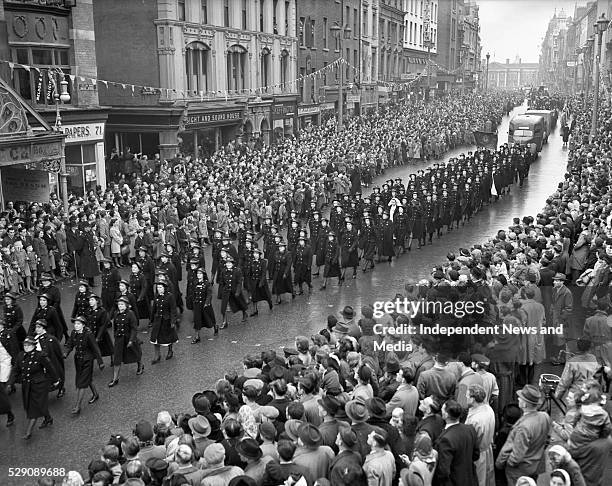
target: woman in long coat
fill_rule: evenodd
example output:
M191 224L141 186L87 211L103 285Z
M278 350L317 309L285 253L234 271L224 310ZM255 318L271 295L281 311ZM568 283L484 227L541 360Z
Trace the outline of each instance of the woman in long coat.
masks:
M396 244L397 249L396 253L399 254L399 249L401 248L403 253L407 252L406 251L406 239L408 235L408 215L404 211L403 206L398 206L397 211L394 215L393 221Z
M354 229L352 221L348 221L342 234L341 233L340 244L341 266L342 268L341 279L344 280L345 273L347 268L353 268L353 278L356 278L357 267L359 263L358 246L359 241L357 231Z
M15 336L19 346L19 350L22 350L23 342L27 335L27 333L23 326L23 318L24 320L23 312L17 301L17 295L9 292L5 294L4 303L5 301L4 311L4 320L6 328L10 330Z
M143 374L144 368L142 361L142 353L137 334L138 324L137 318L133 311L129 309L129 300L124 297L120 297L117 301L117 313L113 316L114 338L113 371L113 379L107 386L114 387L119 381L119 376L122 364L126 364L137 363L137 375Z
M389 213L385 211L378 227L378 245L377 243L379 262L380 262L382 258L387 258L390 263L394 255L395 257L394 244L394 227L389 218Z
M44 272L49 272L51 269L49 255L49 251L45 243L43 238L44 234L44 230L40 230L35 233L32 243L33 249L38 257L38 274L40 275Z
M150 342L154 345L155 351L155 356L151 364L157 364L161 359L160 346L168 347L166 359L171 359L173 355L172 345L178 342L178 338L175 325L177 315L175 298L168 290L168 283L164 281L159 281L155 283L157 294L153 301L151 317L152 326L150 337Z
M338 277L338 285L342 285L340 263L340 247L336 238L336 233L330 230L327 234L327 240L324 247L325 251L324 258L324 281L321 290L325 290L328 278Z
M412 197L409 208L408 230L410 231L409 236L408 251L412 250L411 249L413 239L416 237L418 242L418 248L420 248L424 228L423 213L423 208L418 198L418 194L415 192Z
M89 279L90 286L94 284L94 278L100 274L99 263L96 254L96 249L99 247L95 236L91 229L91 223L87 222L85 224L85 230L81 236L82 243L79 254L79 266L78 270L83 278Z
M47 332L58 339L60 339L62 335L62 327L55 309L51 304L51 296L46 293L38 297L39 304L34 313L31 319L30 326L28 332L29 335L34 335L35 331L35 323L39 320L45 320L47 323Z
M133 262L131 266L131 272L129 280L129 291L133 296L136 302L136 311L138 319L149 319L150 315L149 303L147 298L148 292L148 283L144 275L141 270L141 264L137 262Z
M316 273L313 274L313 276L319 276L320 271L320 267L325 265L325 250L328 239L328 234L331 230L328 224L328 219L322 219L320 228L317 237L313 250L315 254L315 262L317 269Z
M363 218L363 224L359 233L359 247L362 251L362 257L364 264L362 269L364 273L370 268L374 269L374 260L376 253L376 245L377 239L376 234L376 230L369 215Z
M87 321L87 326L91 331L96 339L102 357L111 356L111 366L113 365L114 345L109 333L109 329L111 325L109 314L102 305L100 297L92 293L88 298L89 308L85 314Z
M291 269L292 263L292 256L290 252L286 251L286 243L282 239L278 245L278 249L275 255L273 279L272 293L277 296L277 304L281 304L281 296L285 293L291 293L293 299L295 296L293 286L292 273Z
M38 418L45 417L40 428L44 428L54 423L48 409L48 400L49 392L53 387L60 384L55 369L45 354L36 350L36 343L33 338L29 337L24 340L24 351L18 355L9 380L9 388L12 390L15 383L21 383L23 405L28 419L28 423L24 439L29 439Z
M74 349L75 377L75 386L77 389L77 398L75 406L71 412L74 415L78 415L81 409L81 405L86 389L90 388L92 392L92 396L88 403L92 404L100 398L93 383L93 361L97 360L100 370L104 369L104 365L101 354L94 335L86 326L88 320L83 316L79 316L73 320L74 328L68 340L65 344L64 360Z
M118 287L121 277L117 268L111 268L112 263L110 259L105 258L102 260L103 268L101 278L101 298L104 308L109 312L114 308L119 291Z
M214 328L215 335L218 334L218 327L216 323L215 315L211 303L213 292L205 270L201 267L196 269L195 274L195 280L192 287L190 300L192 301L193 311L193 323L195 334L192 344L200 343L200 329L205 328Z
M271 294L267 279L267 273L268 261L263 257L263 253L260 249L256 248L253 251L253 257L249 264L249 268L247 285L255 311L250 315L253 316L258 315L257 303L261 301L267 301L271 311L273 307Z
M86 312L89 307L89 294L90 294L88 282L84 281L79 281L78 291L76 292L71 317L73 319L79 316L84 316Z

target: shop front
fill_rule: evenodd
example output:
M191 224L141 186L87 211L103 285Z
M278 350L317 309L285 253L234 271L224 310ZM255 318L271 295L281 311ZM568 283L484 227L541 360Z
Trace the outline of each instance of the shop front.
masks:
M208 156L221 147L240 137L242 133L242 128L244 117L244 107L233 107L229 109L218 109L203 111L190 107L182 125L184 129L179 132L179 141L184 154L195 154L195 147L198 147L198 156Z
M105 125L104 121L95 123L65 124L61 128L65 136L65 153L68 191L76 195L85 195L88 191L93 190L99 185L102 189L106 189L106 169L104 143Z
M346 95L346 107L349 118L360 113L361 98L361 94L354 94L350 93Z
M279 142L285 137L294 135L294 119L296 115L296 106L295 102L283 101L285 102L276 102L272 104L271 109L272 125L274 137L274 142Z
M320 125L320 118L321 108L318 104L316 105L306 105L298 106L298 111L299 129L302 130L314 125Z
M49 202L52 193L59 196L61 159L64 153L64 133L43 132L9 137L0 136L0 185L2 205L3 209L7 201L30 203L34 202L43 203Z

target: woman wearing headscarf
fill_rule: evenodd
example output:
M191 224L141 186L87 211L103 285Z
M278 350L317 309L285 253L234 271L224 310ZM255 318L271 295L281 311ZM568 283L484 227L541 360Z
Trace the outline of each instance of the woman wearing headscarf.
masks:
M574 486L570 479L569 474L563 469L556 469L551 472L550 481L549 486Z
M569 476L571 486L586 486L586 484L580 467L577 462L573 459L568 451L562 445L554 445L549 449L548 454L550 461L552 467L556 469L563 469Z
M399 456L407 467L401 470L400 475L400 484L403 486L432 486L433 477L437 463L437 451L433 448L431 439L427 433L422 432L417 435L415 440L412 460L406 455Z

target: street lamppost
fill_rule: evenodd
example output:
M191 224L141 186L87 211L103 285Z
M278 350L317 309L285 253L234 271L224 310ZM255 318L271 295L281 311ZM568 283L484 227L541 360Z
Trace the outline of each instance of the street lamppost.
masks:
M343 94L344 74L345 67L343 63L340 63L340 75L338 93L339 100L338 113L337 131L342 131L344 127L344 98ZM340 59L343 59L343 42L344 38L349 38L352 32L350 26L343 24L341 27L336 21L331 28L331 30L335 38L339 43L340 55Z
M490 54L488 51L485 57L486 57L486 69L485 88L485 92L489 91L488 90L488 86L489 70L489 66Z
M602 44L603 33L607 30L609 22L605 17L604 12L594 25L598 40L595 54L594 77L594 104L592 112L591 128L590 132L591 140L592 141L596 135L597 131L597 126L599 102L599 73L600 55Z
M56 118L54 128L56 132L62 132L62 126L60 110L60 104L66 103L70 102L71 98L68 92L68 83L64 78L63 72L58 71L48 73L53 78L53 96L56 108ZM62 155L60 161L60 171L59 175L61 188L63 207L66 212L68 209L68 194L67 179L68 175L66 169L66 164L64 151L62 149ZM59 82L59 93L58 90L57 77L63 80Z

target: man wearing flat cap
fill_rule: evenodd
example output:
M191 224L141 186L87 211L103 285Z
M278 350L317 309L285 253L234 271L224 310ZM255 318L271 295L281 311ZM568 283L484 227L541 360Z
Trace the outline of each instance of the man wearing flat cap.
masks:
M329 446L323 445L323 441L322 436L317 426L309 423L303 423L298 430L298 447L295 453L294 460L295 463L302 466L308 471L310 476L307 480L313 485L317 478L326 477L335 454Z

